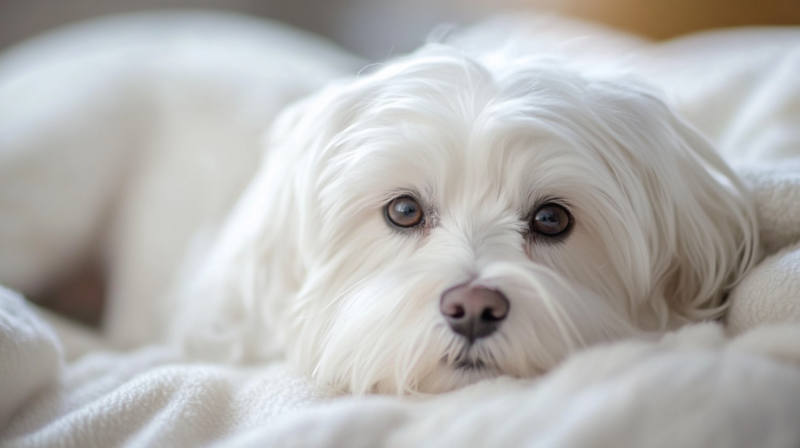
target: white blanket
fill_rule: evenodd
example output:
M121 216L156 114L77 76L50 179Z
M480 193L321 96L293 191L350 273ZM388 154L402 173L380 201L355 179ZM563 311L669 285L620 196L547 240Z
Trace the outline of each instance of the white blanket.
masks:
M800 174L785 164L739 168L757 193L763 240L770 256L733 292L729 331L740 335L730 339L717 324L696 325L654 342L624 342L598 347L572 357L556 370L539 379L515 380L504 378L483 382L456 392L428 398L362 397L334 397L295 374L283 363L244 367L190 363L164 347L145 347L127 354L96 350L102 343L67 323L37 311L12 292L0 289L0 446L192 446L217 444L227 446L421 446L798 447L800 438L800 324L776 324L788 321L800 322L800 247L794 245L800 235ZM793 77L751 75L710 89L696 89L697 96L674 99L689 115L703 118L703 105L724 111L723 103L741 108L726 114L730 126L741 122L732 118L756 111L770 120L752 117L740 127L726 128L713 119L697 123L718 142L749 142L770 157L769 142L787 148L799 140L800 130L781 128L769 138L757 132L798 117L800 92ZM606 31L576 27L562 36L547 38L556 44L588 32L602 35L603 42L622 42L648 62L643 68L668 67L677 75L658 81L672 94L694 69L698 86L702 84L696 67L714 63L686 57L705 42L716 42L731 55L730 43L716 35L695 37L695 42L657 46ZM780 37L765 31L759 45L770 48L785 67L792 67L790 46L800 48L797 32ZM752 100L783 78L789 89L778 96L782 101ZM731 64L743 73L753 67ZM763 74L771 68L761 59ZM669 48L684 48L675 54Z
M63 368L58 340L19 298L7 290L0 292L0 358L1 424L8 424L3 434L3 447L57 446L82 447L105 446L196 446L216 443L225 446L333 446L340 447L409 446L450 446L795 447L800 440L800 344L800 326L768 327L727 342L720 327L710 324L687 328L658 342L623 342L577 354L557 370L538 380L496 379L437 397L413 400L388 397L331 397L303 378L293 375L283 363L248 368L186 363L167 350L153 347L126 354L93 353Z

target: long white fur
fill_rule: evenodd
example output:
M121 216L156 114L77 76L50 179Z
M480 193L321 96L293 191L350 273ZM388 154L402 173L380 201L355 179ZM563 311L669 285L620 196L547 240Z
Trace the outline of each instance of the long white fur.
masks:
M619 74L595 74L543 56L502 60L470 56L435 43L358 79L334 85L286 110L271 131L264 163L228 220L207 262L182 292L183 305L174 337L204 351L248 362L285 352L297 369L313 376L319 383L353 393L432 393L450 390L490 376L530 377L553 367L573 350L615 339L659 333L687 322L719 318L725 307L724 294L752 266L758 245L753 205L745 188L703 137L674 114L650 87ZM448 327L438 310L439 297L446 288L467 281L502 290L510 302L510 314L495 334L468 348ZM560 243L526 238L527 219L538 203L557 199L567 206L576 220L570 235ZM382 212L388 200L409 193L422 203L429 225L422 231L398 232L387 225ZM458 359L481 360L485 368L464 370L453 366Z

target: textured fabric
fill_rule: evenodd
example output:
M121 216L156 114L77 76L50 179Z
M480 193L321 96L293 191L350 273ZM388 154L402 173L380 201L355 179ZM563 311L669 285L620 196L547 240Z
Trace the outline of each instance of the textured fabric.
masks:
M62 367L61 358L61 348L52 329L29 311L24 299L8 289L0 287L0 351L0 429L8 422L16 409L29 400L40 390L57 379Z
M409 399L390 397L332 397L291 372L282 362L253 368L186 363L167 349L153 347L126 354L96 352L82 358L57 375L60 348L50 329L16 296L4 290L0 297L2 366L0 373L1 410L7 425L2 434L2 446L17 447L59 446L74 447L129 446L334 446L349 447L398 446L571 446L794 447L800 442L800 428L796 423L800 408L800 348L794 342L800 338L800 325L765 328L727 341L721 327L710 324L688 327L657 342L623 342L596 348L577 355L541 379L528 380L496 379L436 397Z
M791 322L800 322L800 242L800 168L800 162L770 163L739 170L756 195L760 232L766 258L750 272L730 295L731 307L727 315L727 326L730 334L739 334L756 327L764 325Z

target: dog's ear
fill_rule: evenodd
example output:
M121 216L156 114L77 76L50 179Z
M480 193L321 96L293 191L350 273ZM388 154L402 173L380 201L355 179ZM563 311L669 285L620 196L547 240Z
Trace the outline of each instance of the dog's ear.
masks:
M627 111L633 119L634 144L640 147L631 151L643 175L642 181L651 202L653 232L649 240L651 286L648 297L644 297L645 313L655 317L661 329L685 320L693 321L719 318L724 310L727 291L745 274L757 259L759 246L755 209L750 192L717 153L711 142L677 115L649 88L643 87L627 100L634 110Z
M345 128L361 97L359 84L334 85L288 108L277 118L268 135L262 165L227 218L210 249L196 266L187 270L181 289L176 292L178 309L176 322L171 332L172 338L186 349L192 356L243 361L268 358L280 354L283 344L281 331L286 308L303 286L314 253L318 250L316 243L320 222L316 205L318 198L318 179L328 157L326 153L335 135Z

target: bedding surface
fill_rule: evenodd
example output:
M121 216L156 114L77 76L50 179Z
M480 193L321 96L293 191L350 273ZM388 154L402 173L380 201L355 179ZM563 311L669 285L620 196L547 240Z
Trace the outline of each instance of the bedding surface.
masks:
M332 397L292 372L282 363L246 368L185 362L165 348L149 347L130 353L93 353L65 366L59 340L18 296L7 290L0 291L0 356L5 361L0 369L2 447L60 446L77 447L110 446L293 446L297 447L454 446L775 447L795 447L800 439L800 345L800 325L769 326L730 340L716 324L696 325L652 342L623 342L595 348L572 357L564 365L538 380L495 379L437 397Z
M609 30L557 18L530 17L494 20L462 34L460 45L482 45L502 33L516 32L530 44L529 51L555 50L589 60L623 59L632 69L647 75L664 90L678 108L738 163L737 169L756 194L765 259L731 294L731 308L726 326L700 323L654 341L626 341L597 347L572 356L559 368L535 380L500 378L436 397L335 397L294 373L281 361L255 366L231 366L192 362L167 347L147 346L128 352L105 351L102 339L33 306L8 289L0 289L0 447L55 446L74 447L115 446L329 446L333 447L422 446L797 447L800 443L800 231L800 165L791 160L800 150L800 78L791 75L800 64L800 32L792 30L746 30L709 33L658 45ZM743 63L745 51L757 63Z

